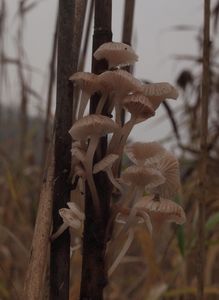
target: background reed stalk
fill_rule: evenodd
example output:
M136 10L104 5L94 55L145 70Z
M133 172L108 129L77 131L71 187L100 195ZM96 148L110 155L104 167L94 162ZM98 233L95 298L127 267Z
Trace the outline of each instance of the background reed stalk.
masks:
M198 246L197 269L197 276L198 280L197 293L197 299L202 300L204 299L204 277L205 255L205 205L207 193L207 174L208 152L207 135L208 137L208 109L209 87L209 68L210 46L210 0L205 0L204 7L204 28L203 35L204 33L203 54L203 68L202 85L201 108L201 122L200 126L201 130L200 145L200 168L199 189L200 193L199 202L199 211L198 234Z

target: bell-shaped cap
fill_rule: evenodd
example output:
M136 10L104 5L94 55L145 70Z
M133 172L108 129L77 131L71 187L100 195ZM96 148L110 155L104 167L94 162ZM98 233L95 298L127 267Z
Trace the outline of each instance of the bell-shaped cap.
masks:
M95 174L101 171L103 171L107 169L108 168L112 167L113 163L119 158L119 155L115 154L109 154L100 161L94 165L93 172Z
M102 44L96 51L95 50L94 57L98 60L104 59L108 60L109 68L111 68L119 66L124 66L128 65L133 64L138 60L138 56L137 55L134 51L132 47L126 44L117 42L110 42Z
M140 93L136 93L126 96L123 100L123 104L124 108L130 112L137 120L137 122L140 122L149 118L155 115L155 112L151 103L149 99L144 95Z
M102 115L98 115L93 114L86 116L76 121L72 127L69 132L73 139L78 140L84 140L93 136L101 137L109 133L116 132L119 128L119 127L113 120L108 117Z
M172 154L166 151L167 152L154 163L154 164L149 162L148 166L151 167L155 167L164 177L166 179L165 182L157 187L156 188L155 192L160 194L163 197L170 198L174 196L176 194L180 187L180 179L179 164L177 158Z
M69 80L74 81L76 85L77 85L88 94L93 94L98 91L101 91L101 86L98 75L92 73L86 72L76 72L78 73L74 73L69 79Z
M134 77L128 72L124 70L118 70L114 71L106 71L100 74L99 77L101 84L106 91L110 92L114 92L118 94L125 95L132 92L137 92L142 90L142 82L137 79Z
M146 143L136 142L137 143L132 143L125 146L125 150L124 148L125 153L128 157L133 163L142 165L143 164L147 161L150 161L154 159L152 158L156 159L157 156L160 156L167 152L166 151L164 147L160 144L156 142L150 142Z
M135 204L135 208L141 209L146 211L150 216L152 219L152 221L154 217L157 220L170 222L174 222L178 224L182 224L185 223L186 219L185 213L182 207L176 203L168 199L162 198L157 199L155 195L149 195L151 196L146 196L139 199L139 201Z
M150 99L155 110L157 109L161 102L168 98L173 99L177 99L179 94L178 93L177 89L170 84L166 82L162 82L158 83L144 84L142 88L143 93Z
M165 179L159 171L152 168L141 166L132 165L124 170L121 177L123 181L129 184L135 185L138 186L144 186L147 188L153 188L161 184L165 181Z

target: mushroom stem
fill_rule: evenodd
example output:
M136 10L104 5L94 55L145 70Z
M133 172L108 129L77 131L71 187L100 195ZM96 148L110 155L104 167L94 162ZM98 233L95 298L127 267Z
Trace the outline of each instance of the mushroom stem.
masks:
M93 201L97 211L99 211L99 199L96 188L92 173L93 161L94 154L98 144L99 139L97 136L93 136L90 141L89 144L87 151L85 160L84 162L84 166L86 170L87 176L86 176L88 184L92 197Z
M82 90L81 99L79 109L78 116L78 120L82 118L87 105L88 101L90 97L90 95Z
M70 226L65 223L63 223L58 229L51 237L50 240L53 241L59 237L59 236Z
M131 116L130 120L123 126L122 131L122 137L119 147L120 154L122 152L128 137L132 129L136 123L136 118L132 116Z
M122 187L116 180L113 175L112 169L111 168L107 168L105 172L107 173L108 177L111 182L120 192L122 195L124 192L124 191Z
M98 103L95 114L101 114L102 111L106 101L107 97L107 93L103 93Z
M114 96L117 97L114 102L115 104L115 115L116 113L115 118L116 123L120 126L122 126L121 117L122 107L120 103L119 102L118 96Z
M133 229L130 228L128 232L128 237L123 246L119 254L111 266L108 271L108 276L111 276L112 274L118 266L121 261L125 255L129 248L132 242L134 237L134 233Z

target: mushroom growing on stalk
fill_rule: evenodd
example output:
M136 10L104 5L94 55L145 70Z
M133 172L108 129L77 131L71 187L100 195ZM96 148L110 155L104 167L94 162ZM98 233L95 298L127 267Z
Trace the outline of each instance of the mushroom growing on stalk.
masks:
M142 196L146 188L147 189L151 189L158 186L166 181L163 175L158 171L152 168L149 168L144 166L140 166L132 165L123 171L121 176L121 180L130 185L129 190L134 192L134 196L131 196L131 193L129 194L131 198L130 200L126 199L126 204L127 204L132 207L135 202Z
M81 212L79 207L73 202L68 202L67 204L69 208L63 208L59 210L59 213L63 220L63 223L56 232L52 235L51 240L55 240L59 236L69 227L73 229L77 232L80 229L85 218L85 216L83 212Z
M117 42L110 42L102 44L94 53L94 56L96 60L106 59L108 61L109 69L113 68L114 67L130 65L135 63L138 59L138 57L132 47L126 44Z
M116 180L113 175L112 168L112 166L114 163L119 157L119 155L113 154L109 154L100 161L94 165L93 172L95 174L101 171L103 171L107 173L108 177L111 182L121 193L121 194L123 193L123 189L121 185Z
M119 146L117 145L118 141L117 139L112 139L110 145L109 150L110 152L122 154L120 153L122 152L128 137L132 129L135 125L136 124L145 120L153 116L154 116L155 112L150 101L147 97L140 93L134 93L136 94L131 94L127 96L122 100L122 104L124 108L128 110L131 114L131 117L129 121L123 126L121 134L121 139L119 142Z
M121 120L122 100L123 98L130 93L138 92L138 91L142 90L142 82L135 78L129 73L127 71L121 70L117 70L115 71L108 71L104 72L99 75L99 79L104 90L108 91L108 94L113 94L113 101L111 98L111 109L109 109L109 112L111 112L114 104L115 107L116 117L115 116L116 121L120 126L121 124Z
M165 179L165 182L154 189L154 192L159 194L160 196L168 198L175 196L181 185L180 182L179 164L178 161L175 156L167 151L165 151L164 155L156 158L153 161L149 160L145 162L145 165L149 167L153 168L157 170L162 174Z
M92 95L96 92L102 91L98 76L92 73L86 72L76 72L78 73L74 73L69 79L69 80L74 81L76 85L78 85L82 92L81 97L80 105L79 106L78 119L82 118L88 102L91 96Z
M90 139L85 158L83 157L82 163L84 166L86 173L86 177L92 196L94 202L97 210L99 209L99 200L93 178L92 170L94 154L98 144L100 137L105 135L109 133L117 131L119 127L114 121L107 117L102 115L97 115L93 114L84 117L75 122L69 132L74 140L81 140L85 141Z
M147 162L151 162L155 161L159 157L165 154L166 152L165 148L160 144L156 142L150 142L146 143L138 142L134 142L136 143L132 143L125 146L124 151L125 153L132 162L137 165L143 165Z
M170 84L166 82L159 82L161 83L156 83L144 84L142 88L142 92L149 98L153 106L154 110L156 110L159 106L161 102L168 98L173 99L177 99L179 95L177 89Z
M184 211L182 207L176 203L168 199L159 197L158 195L149 195L151 196L146 196L140 199L139 200L135 205L135 209L141 211L143 210L150 215L152 221L152 225L161 226L163 222L174 222L177 224L184 224L186 220L185 212Z

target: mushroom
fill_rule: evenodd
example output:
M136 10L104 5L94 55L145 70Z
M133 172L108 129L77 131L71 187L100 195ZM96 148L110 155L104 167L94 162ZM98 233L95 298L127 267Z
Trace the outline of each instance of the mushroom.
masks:
M86 172L86 176L90 190L91 191L93 200L97 209L98 209L99 205L98 195L97 194L95 184L93 178L92 172L93 158L100 137L105 135L108 133L114 132L118 129L118 125L114 121L107 117L102 115L96 115L92 114L84 117L75 122L69 132L74 140L86 140L90 138L89 146L88 147L85 158L82 162L85 168Z
M138 56L137 55L134 51L132 47L126 44L117 42L109 42L103 44L95 51L94 56L96 60L106 59L108 62L109 68L111 68L119 66L124 66L129 65L134 63L138 60Z
M170 84L166 82L162 82L158 83L144 84L142 87L142 91L150 100L153 106L153 107L155 111L163 100L164 101L166 98L177 99L179 94L178 93L177 89Z
M100 84L98 75L92 73L86 72L79 72L75 73L68 79L75 82L75 84L79 86L82 91L81 98L78 115L78 119L79 119L84 116L83 115L89 99L93 93L103 90L102 89Z
M85 218L84 214L81 212L79 207L73 202L68 202L67 204L69 208L63 208L59 210L59 213L63 220L63 223L56 232L52 235L51 239L52 241L59 237L68 227L69 227L76 230L76 232L80 229Z
M121 154L129 134L134 126L134 125L151 117L154 116L155 112L148 98L142 94L140 93L136 93L126 96L123 100L123 106L131 113L131 117L129 121L123 126L122 131L122 136L118 147L118 139L111 140L109 151Z
M107 173L108 177L111 182L121 193L121 194L123 193L123 189L121 185L116 181L113 175L112 168L113 163L119 158L119 155L113 154L109 154L100 161L94 165L93 172L95 174L101 171L105 171Z
M134 197L132 197L130 205L132 206L136 201L139 197L141 197L145 189L150 189L156 187L161 184L165 181L165 179L159 171L152 168L149 168L144 166L140 166L132 165L124 170L121 176L121 179L128 184L131 184L130 191L135 190L135 194Z
M151 142L145 143L137 142L135 143L129 144L125 146L124 150L129 159L134 163L138 165L144 165L146 161L147 162L152 162L163 155L166 151L164 147L160 144L156 142Z
M120 126L121 124L121 113L122 105L121 101L124 97L130 93L137 92L142 90L142 82L132 76L129 72L122 70L118 70L114 71L108 71L104 72L99 75L99 79L104 90L105 90L114 94L114 101L116 113L116 121Z
M145 163L146 166L154 168L160 172L164 177L165 178L165 182L154 189L154 192L159 194L160 196L169 198L174 196L176 194L180 187L180 182L179 165L178 161L175 156L167 151L164 152L166 153L162 156L153 161L149 161Z
M142 211L143 210L150 215L151 218L153 223L157 226L162 226L160 225L164 222L174 222L177 224L184 224L186 220L185 212L184 211L182 207L176 203L168 199L164 198L157 197L157 195L149 195L151 196L146 196L141 198L135 205L135 209Z

